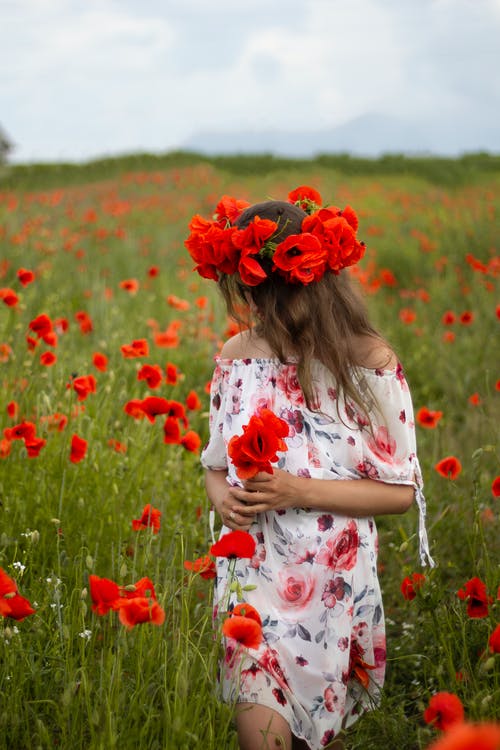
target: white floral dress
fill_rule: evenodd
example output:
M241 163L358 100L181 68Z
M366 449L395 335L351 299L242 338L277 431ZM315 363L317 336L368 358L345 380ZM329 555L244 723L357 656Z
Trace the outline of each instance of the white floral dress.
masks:
M220 678L223 700L251 702L268 706L284 716L296 736L305 740L313 750L325 747L343 727L351 725L362 712L376 705L384 679L386 650L383 608L377 573L377 533L373 518L356 518L298 508L259 514L249 530L257 543L255 557L236 561L236 574L242 586L256 587L245 592L245 600L258 610L262 619L264 640L259 649L245 649L233 639L226 639ZM296 365L269 358L224 360L217 357L211 388L210 438L200 457L205 468L227 471L230 484L241 484L227 455L227 445L232 436L242 434L242 428L259 408L265 406L288 423L287 451L282 453L277 466L299 476L332 480L354 480L367 477L385 482L413 485L420 511L420 550L422 562L429 556L425 527L425 508L420 471L416 454L413 409L408 387L400 365L394 371L360 369L355 380L365 401L371 403L372 431L356 405L338 394L331 376L319 362L312 362L319 412L308 410L297 378ZM228 559L218 558L214 612L226 591ZM223 526L221 536L230 530Z

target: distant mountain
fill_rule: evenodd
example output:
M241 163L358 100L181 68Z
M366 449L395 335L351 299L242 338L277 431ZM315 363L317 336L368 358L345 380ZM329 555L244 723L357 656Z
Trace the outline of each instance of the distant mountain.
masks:
M486 151L494 153L500 152L500 128L485 121L478 123L468 122L448 123L437 117L427 122L423 121L417 122L373 113L360 116L344 124L326 130L296 131L267 131L201 132L193 134L180 148L210 155L221 155L241 153L270 153L281 156L310 158L321 153L348 153L358 156L375 157L385 153L395 153L412 155L431 154L453 156L468 152Z

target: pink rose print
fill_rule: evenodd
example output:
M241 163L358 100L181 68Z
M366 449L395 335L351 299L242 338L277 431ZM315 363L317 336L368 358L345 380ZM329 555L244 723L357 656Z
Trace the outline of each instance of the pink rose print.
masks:
M363 474L368 478L372 479L376 479L380 476L378 470L374 464L368 460L359 463L356 468L359 472Z
M260 658L258 664L273 677L282 689L288 689L289 685L277 658L277 652L271 648L267 648Z
M319 550L316 557L316 561L322 564L337 570L351 570L356 563L357 557L357 550L359 546L359 537L357 525L352 519L341 532L331 539L327 540L326 544Z
M318 530L322 532L326 531L331 528L332 528L333 524L333 516L329 514L325 514L320 516L317 520Z
M371 436L367 442L369 448L372 453L383 462L393 464L396 450L396 441L391 436L385 426L378 427L374 440Z
M279 584L278 593L284 604L287 609L301 610L307 607L313 595L315 582L312 576L304 574L301 570L287 568L279 573Z
M325 707L329 712L333 712L337 709L338 697L335 692L331 686L330 686L325 689L324 694L324 703Z
M346 651L349 647L349 639L346 637L340 637L338 641L337 645L340 651Z
M305 402L301 387L297 377L296 366L290 366L282 369L276 383L277 390L282 390L286 395L292 404L299 406L303 405Z
M321 740L321 744L324 748L326 746L335 739L335 732L332 730L327 730L324 734Z
M327 608L331 608L335 607L336 603L344 598L346 592L345 589L345 580L341 577L336 577L325 584L322 596L322 600Z
M260 567L261 563L265 561L266 557L266 549L264 544L258 544L255 551L254 555L251 559L249 564L253 569L257 569Z

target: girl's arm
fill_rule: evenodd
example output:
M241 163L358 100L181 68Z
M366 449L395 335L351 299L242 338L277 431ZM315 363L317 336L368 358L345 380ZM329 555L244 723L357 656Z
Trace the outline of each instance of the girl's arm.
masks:
M258 513L295 507L305 508L353 517L366 517L388 514L401 514L408 510L414 500L414 488L410 485L386 483L370 479L348 480L330 480L303 478L279 469L273 469L273 475L262 472L244 483L244 489L229 486L229 495L233 502L225 507L235 514L235 521L242 522Z
M231 492L231 488L227 481L227 470L205 470L205 485L208 498L219 515L224 525L233 530L248 530L253 520L254 513L248 510L244 517L233 512L234 498ZM234 513L234 519L229 515Z

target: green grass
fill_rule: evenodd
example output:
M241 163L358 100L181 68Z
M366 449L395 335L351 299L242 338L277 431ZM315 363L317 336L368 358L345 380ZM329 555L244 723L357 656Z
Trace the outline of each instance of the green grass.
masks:
M359 720L348 735L348 748L425 748L436 733L423 722L422 713L432 692L457 692L471 721L500 715L500 656L488 654L488 637L499 620L499 502L490 491L499 467L498 266L485 274L472 270L465 257L470 253L487 265L498 251L499 178L495 171L475 171L473 181L446 188L447 181L385 164L361 174L322 162L282 163L267 170L229 170L228 165L194 159L166 164L138 160L109 170L94 164L92 175L32 169L31 181L5 183L0 197L1 287L15 289L21 301L13 309L0 302L0 343L9 346L1 364L0 427L4 429L25 418L37 424L37 434L48 441L37 458L28 458L22 441L13 441L10 455L0 460L0 563L37 611L22 622L4 618L0 623L0 748L236 748L230 710L218 702L215 687L218 651L211 624L211 584L184 570L183 561L205 554L210 544L207 504L198 456L177 445L164 445L161 422L136 421L122 410L127 401L149 395L145 384L136 380L139 364L175 364L182 375L176 385L163 385L155 394L182 402L193 388L204 402L201 410L188 413L189 425L204 441L208 434L206 385L227 321L213 285L194 276L183 246L189 219L195 211L209 216L220 194L232 193L250 200L284 196L298 184L313 184L328 202L356 207L369 251L360 266L371 314L403 359L415 406L444 411L435 431L417 427L420 458L424 474L432 552L438 563L414 601L404 601L399 588L402 577L418 569L417 513L380 518L380 572L388 624L388 675L382 706ZM91 611L88 574L111 578L124 586L150 576L167 617L161 628L147 623L127 632L113 612L100 618ZM31 353L26 344L29 322L41 313L69 320L68 332L59 334L54 366L41 366L39 355L52 348L42 343ZM487 618L471 620L455 592L475 575L484 580L494 601ZM132 531L131 522L149 501L163 512L160 534ZM81 403L68 385L73 376L93 373L98 390ZM454 482L440 477L433 466L446 455L457 455L464 469ZM178 320L179 345L173 349L155 346L153 320L161 332ZM124 360L119 347L141 337L149 340L149 357ZM88 441L88 455L77 465L68 460L74 432ZM445 311L473 311L472 324L447 327L440 321ZM70 419L62 433L49 428L45 418L59 411ZM36 271L36 282L22 289L15 276L21 266ZM83 309L91 316L94 330L82 334L74 316ZM109 356L108 371L101 374L91 364L96 350ZM374 284L385 267L395 274L396 286ZM190 302L189 310L177 310L166 302L169 294ZM139 281L139 291L132 296L118 285L131 277ZM417 320L407 325L399 318L400 308L412 308ZM109 446L110 439L127 445L126 453L118 453ZM8 418L6 404L18 402L18 417ZM443 341L445 330L455 333L455 341ZM481 403L472 406L468 397L477 392ZM158 277L147 276L149 267L160 267ZM206 308L195 305L198 297L207 297Z

